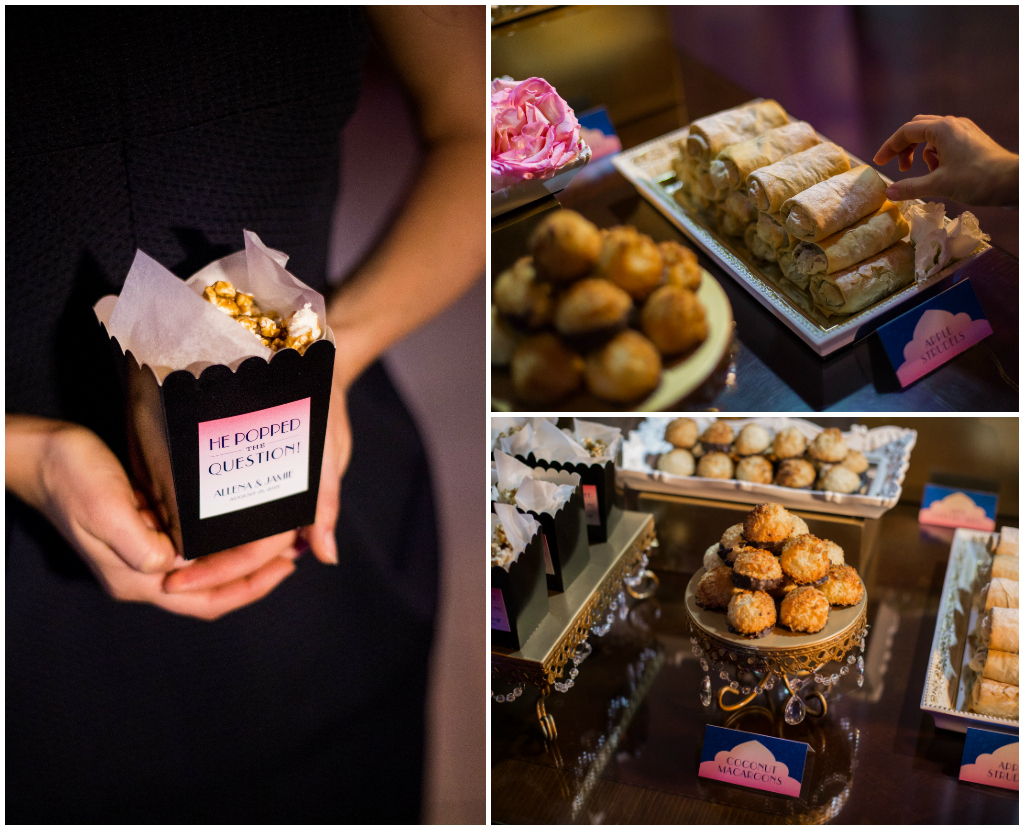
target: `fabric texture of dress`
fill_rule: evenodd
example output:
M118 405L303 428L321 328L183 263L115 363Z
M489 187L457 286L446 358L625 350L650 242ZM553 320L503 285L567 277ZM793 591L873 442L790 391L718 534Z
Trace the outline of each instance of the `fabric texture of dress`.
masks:
M14 497L7 496L7 820L19 822L416 822L419 817L427 661L436 604L436 532L426 455L413 422L379 363L354 383L349 400L354 452L343 482L337 537L341 565L328 568L305 554L294 573L266 598L210 624L149 606L112 601L53 527ZM357 103L367 32L360 10L341 7L11 9L7 19L6 411L70 420L92 427L118 452L123 446L122 417L91 307L100 296L118 292L138 248L184 278L217 257L241 249L243 227L290 256L289 271L325 292L328 236L337 192L339 132Z

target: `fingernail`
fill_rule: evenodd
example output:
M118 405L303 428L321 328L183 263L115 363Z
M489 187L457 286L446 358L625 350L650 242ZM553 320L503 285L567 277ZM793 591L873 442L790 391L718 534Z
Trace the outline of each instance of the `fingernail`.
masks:
M886 193L887 197L895 201L899 196L899 191L895 185L892 185L887 188Z

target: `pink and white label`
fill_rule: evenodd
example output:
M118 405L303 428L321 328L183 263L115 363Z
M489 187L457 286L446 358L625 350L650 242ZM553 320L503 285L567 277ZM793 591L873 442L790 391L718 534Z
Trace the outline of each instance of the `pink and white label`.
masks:
M908 385L992 334L992 327L986 319L972 320L969 314L963 312L955 314L942 309L927 309L916 325L912 339L903 349L904 361L895 371L902 386Z
M588 525L600 525L601 521L600 516L600 510L596 485L582 485L582 491L584 500L586 516Z
M511 631L507 613L500 588L491 588L491 620L490 627L493 629L509 632Z
M309 486L309 429L310 401L309 397L286 404L230 417L199 423L200 503L200 519L221 515L307 491Z
M755 739L739 744L731 749L717 752L712 760L703 760L699 768L699 776L719 781L723 781L755 789L778 793L793 797L799 797L802 781L791 776L787 765L776 758L764 744Z

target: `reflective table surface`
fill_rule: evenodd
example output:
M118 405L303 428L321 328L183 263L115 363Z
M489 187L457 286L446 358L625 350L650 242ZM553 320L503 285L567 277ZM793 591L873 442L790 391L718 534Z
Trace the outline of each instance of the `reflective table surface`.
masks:
M581 664L573 689L547 698L547 711L555 717L558 733L556 741L545 743L535 717L536 692L529 689L512 704L492 704L492 820L496 823L825 823L1018 823L1018 793L957 781L965 735L939 730L919 707L952 530L918 526L916 504L902 503L878 520L863 523L859 548L847 525L843 541L849 560L860 569L869 592L865 682L859 689L852 673L829 691L826 717L785 725L779 688L736 713L723 712L715 701L705 709L699 695L703 673L690 640L683 603L686 584L701 565L703 551L733 519L735 509L627 494L627 506L653 512L661 545L650 566L662 583L654 599L632 601L605 637L590 637L594 652ZM807 742L810 748L801 797L796 800L697 777L706 723ZM825 536L837 529L821 518L808 521L812 532ZM1000 524L1017 524L1016 517L1000 517ZM723 680L712 678L716 693Z

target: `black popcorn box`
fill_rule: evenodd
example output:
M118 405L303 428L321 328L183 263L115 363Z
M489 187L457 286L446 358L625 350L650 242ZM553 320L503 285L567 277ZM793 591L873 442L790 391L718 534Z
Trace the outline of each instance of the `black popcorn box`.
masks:
M592 543L605 542L621 517L621 509L614 504L615 488L615 459L609 459L603 463L589 463L582 459L581 463L539 460L532 451L527 457L515 456L520 460L536 469L562 471L579 474L581 481L580 486L584 502L588 541Z
M541 523L547 585L549 591L564 592L580 574L590 560L590 553L583 493L578 474L563 471L543 470L535 468L532 478L561 485L570 484L575 486L573 494L553 515L545 512L526 511Z
M507 571L499 566L491 565L491 645L518 651L548 613L548 599L543 550L543 534L539 527L530 542Z
M333 378L335 344L329 328L301 354L292 347L275 352L269 360L257 356L235 361L237 368L219 364L174 371L144 364L110 332L110 321L118 298L105 297L94 308L102 332L108 339L124 393L129 473L145 493L179 553L188 560L314 523ZM234 265L244 261L245 252L233 256ZM233 327L241 325L224 317Z

